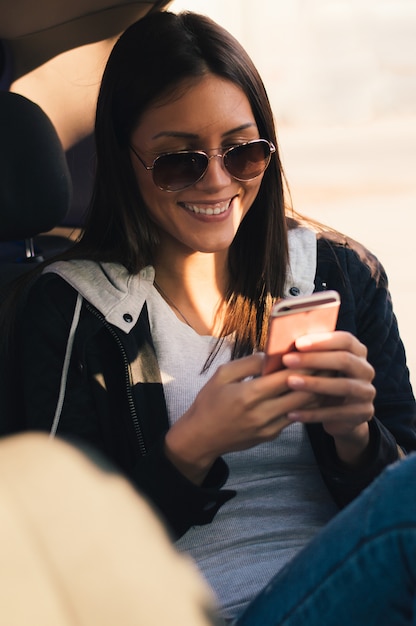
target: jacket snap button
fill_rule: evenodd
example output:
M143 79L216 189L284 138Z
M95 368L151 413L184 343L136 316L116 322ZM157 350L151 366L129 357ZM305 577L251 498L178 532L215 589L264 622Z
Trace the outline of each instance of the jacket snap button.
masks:
M298 296L300 293L300 289L298 287L294 286L289 289L289 291L290 295L294 296Z
M133 318L131 314L127 313L123 314L123 316L124 322L131 323L133 320Z

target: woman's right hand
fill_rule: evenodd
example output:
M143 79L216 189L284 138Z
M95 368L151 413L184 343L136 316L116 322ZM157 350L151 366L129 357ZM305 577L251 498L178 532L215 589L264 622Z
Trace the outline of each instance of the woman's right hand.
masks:
M276 438L290 422L285 416L289 412L307 405L315 400L315 395L305 391L290 391L286 383L288 376L294 373L287 370L261 376L264 354L257 353L220 366L212 377L201 390L188 410L168 431L165 441L166 454L171 461L188 479L197 484L202 482L215 460L224 453L247 449L259 444Z

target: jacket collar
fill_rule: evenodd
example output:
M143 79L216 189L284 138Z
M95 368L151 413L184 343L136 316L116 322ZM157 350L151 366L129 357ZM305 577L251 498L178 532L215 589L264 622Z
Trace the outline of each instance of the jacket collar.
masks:
M289 263L284 290L285 297L310 295L314 290L314 283L317 265L317 241L315 232L305 227L298 227L288 231Z
M152 266L145 267L137 274L131 275L124 266L114 263L99 263L87 260L72 260L68 261L58 261L46 267L44 273L51 272L56 273L68 283L100 312L108 322L124 332L128 333L134 328L154 280L155 272ZM317 259L316 236L314 232L303 227L299 227L289 231L288 237L289 243L289 265L284 292L284 296L307 295L313 293Z

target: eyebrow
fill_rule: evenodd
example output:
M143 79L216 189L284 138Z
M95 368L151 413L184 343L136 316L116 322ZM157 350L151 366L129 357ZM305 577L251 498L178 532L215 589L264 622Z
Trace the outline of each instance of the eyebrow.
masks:
M198 134L179 131L161 131L152 137L153 140L162 137L184 138L187 139L197 139L199 138ZM250 122L229 130L223 133L223 137L234 134L237 132L256 126L255 122Z

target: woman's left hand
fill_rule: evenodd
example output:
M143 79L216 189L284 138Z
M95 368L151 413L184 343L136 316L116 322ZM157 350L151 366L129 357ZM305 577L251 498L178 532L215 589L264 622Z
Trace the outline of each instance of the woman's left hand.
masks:
M305 423L320 422L327 433L333 437L338 455L342 461L354 465L359 464L364 459L369 441L369 432L368 423L374 415L374 405L375 389L372 383L375 373L373 367L367 362L367 349L359 340L350 333L342 331L304 336L295 341L297 352L288 353L283 358L284 365L289 369L312 371L313 375L302 375L298 373L288 377L287 382L290 389L308 391L319 395L320 400L311 407L288 414L289 419Z

